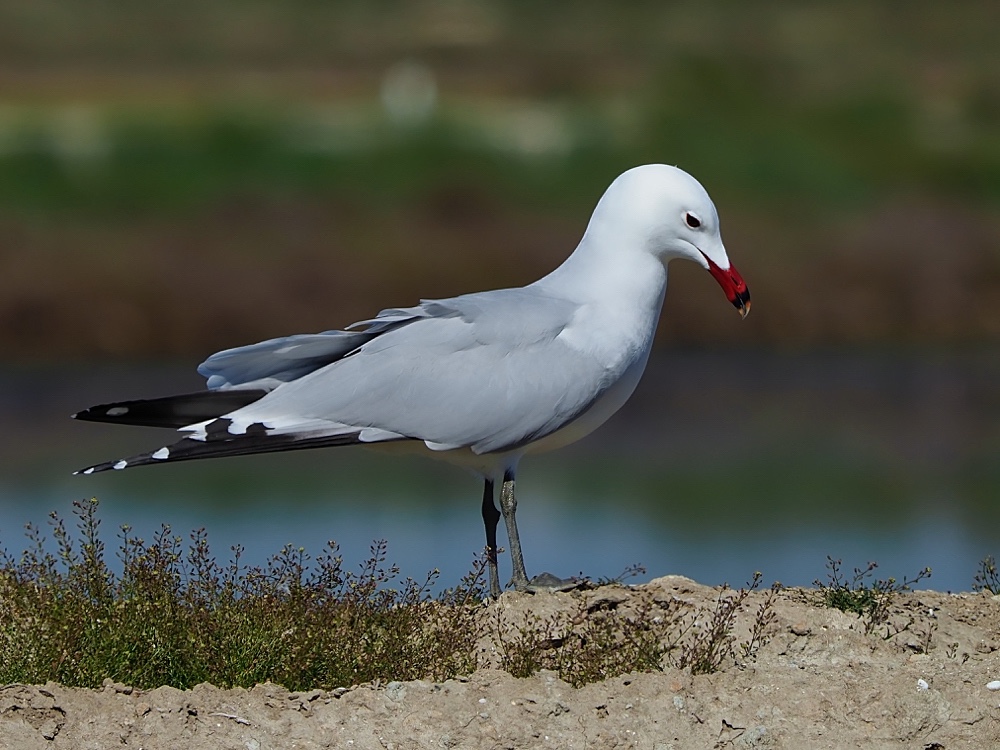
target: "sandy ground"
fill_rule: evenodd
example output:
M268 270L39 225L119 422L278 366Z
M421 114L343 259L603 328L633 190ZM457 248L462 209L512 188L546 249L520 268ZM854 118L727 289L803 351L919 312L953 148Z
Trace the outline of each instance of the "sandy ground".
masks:
M204 683L187 692L166 687L144 692L107 681L101 690L73 689L54 684L0 686L0 748L167 748L260 750L270 748L616 748L916 748L926 750L1000 747L1000 688L1000 646L1000 597L976 593L949 594L921 591L898 595L888 626L867 634L859 617L816 606L815 593L787 589L776 599L767 641L752 658L729 660L718 673L698 676L671 667L662 672L624 675L576 689L548 671L520 680L488 665L497 664L494 644L482 642L482 668L469 676L442 682L393 682L295 694L273 684L226 691ZM512 622L527 612L579 611L581 596L591 611L630 607L639 595L709 604L719 592L679 577L666 577L637 588L603 587L594 591L530 596L508 593L496 604ZM734 630L737 638L746 636L764 592L751 597ZM886 628L902 631L886 639Z

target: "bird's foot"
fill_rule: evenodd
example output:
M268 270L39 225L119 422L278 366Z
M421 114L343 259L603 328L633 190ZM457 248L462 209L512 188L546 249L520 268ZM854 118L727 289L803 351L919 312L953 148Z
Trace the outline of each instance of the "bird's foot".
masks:
M507 584L505 588L511 588L515 591L524 593L528 591L530 583L525 576L520 576L514 575Z
M591 585L588 579L575 577L565 578L560 578L548 572L544 572L535 576L527 582L523 590L529 593L543 593L566 592L577 589L587 588Z

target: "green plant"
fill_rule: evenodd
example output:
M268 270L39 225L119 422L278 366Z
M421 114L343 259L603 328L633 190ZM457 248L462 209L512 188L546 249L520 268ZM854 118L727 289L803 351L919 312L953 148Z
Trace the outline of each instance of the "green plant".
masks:
M437 570L421 582L400 579L397 567L386 563L386 542L374 542L370 556L357 573L345 570L335 542L314 559L302 549L287 545L260 567L244 565L242 547L232 547L229 563L220 564L212 554L205 530L194 531L187 542L164 525L147 543L124 525L118 536L119 574L107 562L95 500L74 502L75 530L54 513L50 514L51 541L34 525L27 528L28 547L18 559L0 549L0 683L56 681L69 686L97 687L107 678L145 689L165 685L186 689L205 681L224 687L248 687L268 680L296 690L344 686L377 680L446 679L478 668L480 642L492 625L502 667L518 677L550 668L575 687L633 671L656 671L670 664L700 674L716 671L736 655L735 621L761 577L757 573L749 587L734 592L724 585L712 607L702 608L676 598L658 599L651 590L633 589L625 596L577 591L567 595L576 607L545 617L529 612L511 623L502 602L483 608L483 557L456 587L431 597ZM749 658L757 652L772 621L777 583L758 608L740 653Z
M555 670L563 679L576 687L634 671L661 671L665 657L674 646L684 610L680 601L664 606L647 597L639 597L636 605L625 613L614 607L591 607L585 597L578 597L576 610L542 617L529 611L517 625L506 621L500 607L494 608L492 621L495 639L500 646L500 661L502 668L517 677L526 677L543 669Z
M887 625L885 639L889 638L907 629L908 625L895 629L888 625L892 606L898 594L911 588L916 583L931 576L931 568L924 568L913 578L897 582L896 578L880 579L873 577L878 564L870 561L865 569L855 568L852 577L848 579L841 571L842 560L827 556L828 581L815 580L813 584L818 587L820 600L823 605L846 612L857 614L862 622L865 634L871 634L883 625Z
M1000 574L998 571L996 560L992 555L988 555L984 559L980 561L980 568L974 577L973 589L977 591L987 591L995 595L1000 594Z
M690 623L685 637L681 641L681 646L677 661L678 666L691 669L692 674L709 674L718 671L727 659L735 658L736 654L733 630L737 615L750 595L759 585L762 575L756 572L746 587L734 591L724 583L711 610L696 612ZM765 600L756 617L761 629L772 620L770 614L773 596ZM749 656L751 647L749 642L746 649Z
M619 607L614 600L597 599L596 607L586 596L579 596L575 610L542 617L529 611L516 623L507 622L500 607L493 610L493 632L500 649L501 667L513 675L524 677L543 669L557 671L562 679L577 686L635 671L658 671L669 665L689 670L694 674L712 674L737 657L735 629L737 617L750 595L759 585L761 574L757 572L747 587L734 591L724 584L711 608L702 608L678 599L657 600L647 593L633 592L628 607ZM774 620L773 604L781 585L776 583L758 607L751 625L749 639L740 645L739 652L745 658L752 658L767 639L767 632Z
M0 559L0 682L42 683L52 679L67 685L95 687L107 678L141 687L165 685L186 688L207 680L221 686L250 686L270 679L293 690L355 684L377 679L442 679L474 670L478 603L483 595L479 563L457 588L431 598L429 591L438 574L434 570L424 581L398 580L398 568L386 565L386 542L373 543L370 557L358 573L344 570L334 542L314 561L302 549L286 546L261 568L241 565L242 549L235 546L230 564L221 567L212 556L204 530L193 532L188 547L164 525L148 544L123 526L120 537L121 575L113 574L105 560L95 500L74 503L79 542L55 513L50 515L55 551L50 553L39 529L28 526L29 547L17 561L4 550Z
M753 658L761 647L766 644L769 639L769 632L774 624L776 617L774 606L775 601L783 586L778 582L774 582L757 608L747 641L740 644L740 655L746 658ZM755 573L754 585L761 574Z

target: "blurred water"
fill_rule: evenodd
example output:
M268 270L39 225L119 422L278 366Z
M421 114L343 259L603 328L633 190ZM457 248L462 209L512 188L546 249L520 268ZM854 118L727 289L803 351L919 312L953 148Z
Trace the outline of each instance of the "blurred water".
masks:
M519 518L529 575L542 571L612 578L635 562L647 566L647 578L676 572L710 584L742 584L759 569L766 580L806 586L825 574L826 555L843 558L846 569L878 560L880 575L901 579L931 565L934 576L922 585L942 590L968 590L983 556L1000 553L1000 427L1000 355L983 350L956 352L669 352L654 358L633 400L600 431L564 451L524 460L519 476ZM359 450L325 450L172 465L75 478L69 472L89 463L161 445L168 432L71 422L69 413L97 402L199 389L201 381L185 367L101 367L10 369L0 374L0 543L14 554L22 548L24 523L43 525L51 509L69 517L72 500L97 495L108 547L122 522L147 539L164 522L181 535L204 526L217 556L228 559L231 544L245 546L244 562L258 565L287 542L318 554L329 538L339 543L349 568L363 562L373 539L388 539L390 560L415 579L439 567L444 585L455 585L483 547L479 480L463 471L417 458L391 458ZM509 575L509 560L501 557L502 575Z

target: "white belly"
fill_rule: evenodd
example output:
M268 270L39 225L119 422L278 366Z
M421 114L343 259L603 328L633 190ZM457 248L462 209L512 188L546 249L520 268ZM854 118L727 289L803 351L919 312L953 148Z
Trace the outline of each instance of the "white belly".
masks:
M610 418L631 396L644 370L649 354L648 349L625 370L623 374L586 412L563 428L538 440L515 450L478 455L468 448L439 451L430 450L421 440L411 440L369 444L365 447L386 452L422 455L466 468L487 477L499 478L506 469L514 467L522 456L556 449L570 444L589 434Z

